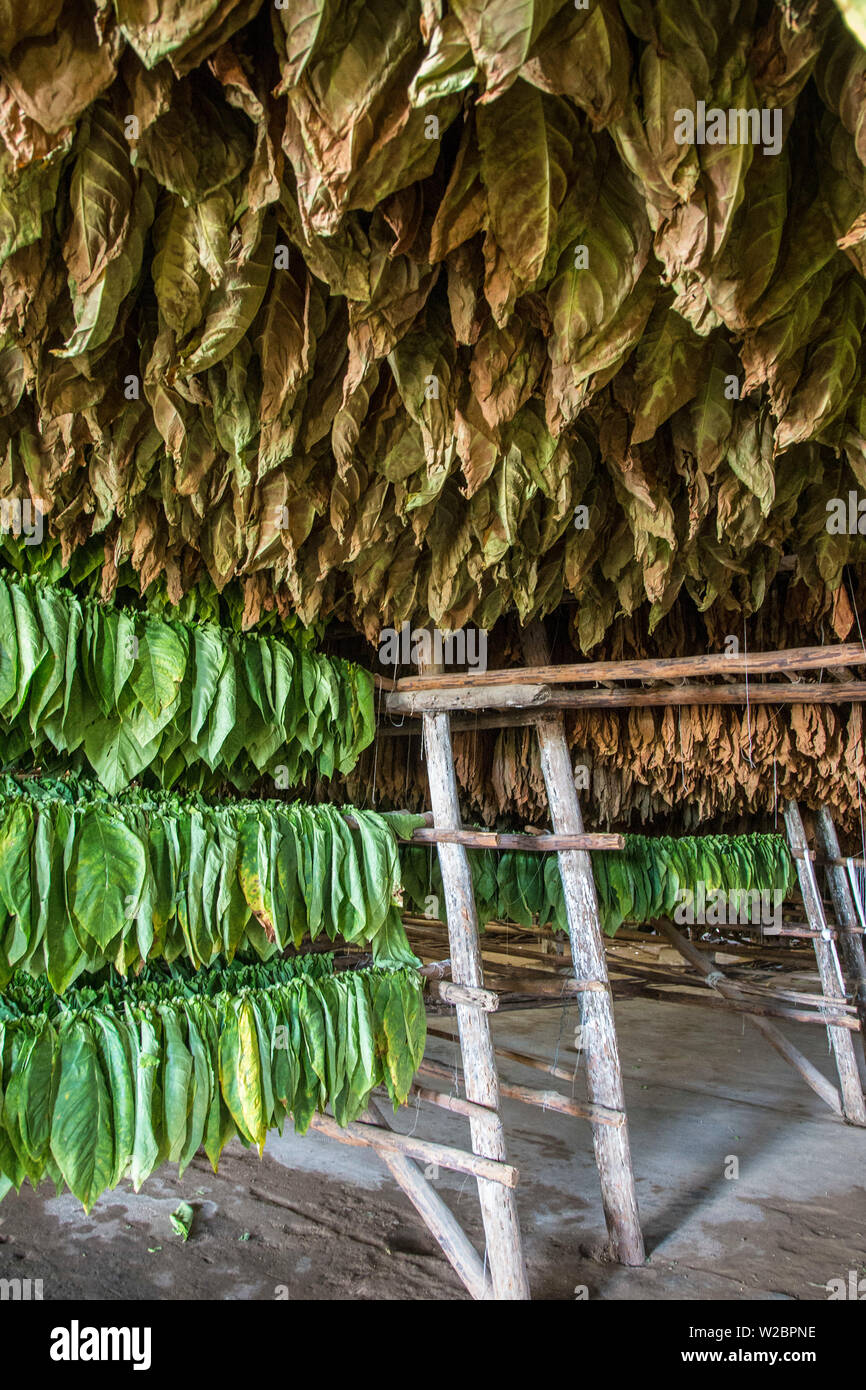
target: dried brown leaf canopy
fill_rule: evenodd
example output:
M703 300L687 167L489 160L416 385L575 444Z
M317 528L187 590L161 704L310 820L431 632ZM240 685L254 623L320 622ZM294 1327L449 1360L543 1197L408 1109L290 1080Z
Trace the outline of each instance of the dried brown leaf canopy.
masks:
M527 619L574 595L579 645L592 648L618 614L647 610L654 624L684 590L699 607L758 608L783 551L793 552L807 586L838 588L844 563L860 559L861 538L827 533L826 501L866 483L866 401L862 387L866 317L866 56L829 1L780 8L753 0L592 0L585 11L565 0L286 0L284 9L258 0L34 1L0 5L0 397L3 461L0 495L41 497L67 555L91 536L105 537L107 594L124 560L139 570L142 589L161 576L174 600L196 579L244 585L248 624L274 599L309 622L336 610L369 634L406 618L490 625L508 608ZM778 155L747 144L676 144L675 112L698 106L776 111L784 138ZM739 382L740 400L726 397L726 377ZM574 527L577 506L587 507L587 529Z

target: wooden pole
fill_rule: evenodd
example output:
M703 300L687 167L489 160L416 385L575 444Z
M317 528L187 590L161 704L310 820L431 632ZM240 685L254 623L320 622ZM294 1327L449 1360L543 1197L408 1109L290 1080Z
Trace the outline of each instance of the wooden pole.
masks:
M490 1280L479 1256L455 1217L414 1160L402 1154L379 1148L379 1156L417 1211L471 1295L479 1301L489 1297L491 1290ZM387 1110L380 1107L371 1098L368 1109L385 1127L394 1128Z
M617 680L667 680L712 675L750 677L765 674L866 665L866 647L859 643L852 643L733 655L711 653L685 658L654 658L612 661L608 660L558 665L535 662L524 668L488 671L454 672L430 672L400 679L396 682L398 691L515 684L567 684Z
M440 999L443 1003L454 1006L460 1005L473 1006L489 1013L495 1012L499 1006L498 994L491 990L472 988L434 977L431 979L429 988L432 997Z
M503 1190L511 1190L518 1185L519 1171L507 1163L445 1145L394 1132L377 1124L351 1122L341 1127L331 1115L315 1114L310 1121L310 1128L346 1143L404 1155L451 1170L472 1175Z
M483 722L494 727L535 722L539 706L544 712L560 709L605 709L653 707L791 704L834 704L866 702L866 682L856 681L822 684L813 680L782 683L685 684L672 687L661 686L651 689L598 689L551 691L549 687L526 685L476 687L471 706L464 691L456 689L416 692L396 692L385 699L386 714L413 716L422 709L432 711L503 708L503 714ZM464 715L454 722L455 732L483 727L481 718L472 720ZM392 732L413 733L417 728L405 726ZM499 698L500 690L509 690L508 704ZM535 693L543 688L549 692L544 701ZM532 692L532 697L521 698L520 691Z
M513 1083L505 1083L500 1077L500 1088L503 1095L518 1102L598 1123L604 1123L619 1127L624 1123L623 1111L607 1111L602 1107L572 1100L553 1090L541 1090ZM434 1076L445 1081L463 1080L463 1071L425 1058L418 1073ZM456 1101L450 1096L443 1098L443 1093L437 1092L435 1103L451 1108L470 1103ZM418 1087L422 1099L429 1099L430 1093Z
M625 1113L624 1091L597 899L590 857L586 850L565 850L558 853L575 975L579 982L599 982L604 988L578 994L585 1047L588 1089L591 1102ZM614 1254L625 1265L643 1265L645 1257L626 1122L620 1127L593 1125L592 1132L605 1216ZM583 835L584 829L561 713L538 721L537 730L541 761L554 833ZM550 660L546 636L540 623L533 623L522 636L526 662L544 664Z
M618 851L625 848L624 836L618 833L600 832L577 836L497 832L488 830L458 830L439 828L417 828L410 839L401 843L444 843L461 844L467 847L545 852L563 849L609 850Z
M838 1091L808 1059L772 1024L762 1017L747 1011L744 1016L765 1038L776 1051L795 1068L814 1092L837 1114L842 1114L842 1105ZM726 978L722 972L708 963L701 954L670 922L662 921L659 926L670 942L697 971L706 978L708 984L727 1000L738 997L736 989Z
M458 1004L456 1010L468 1099L489 1108L491 1115L469 1120L474 1153L505 1163L506 1145L500 1110L500 1093L488 1014L477 1008ZM478 989L484 986L474 894L467 851L463 845L440 843L438 849L445 900L453 983ZM495 1299L526 1299L530 1297L515 1198L510 1188L478 1178L478 1187ZM424 715L425 749L432 807L436 828L460 830L461 824L448 714Z
M828 861L827 874L834 910L839 928L838 942L844 968L850 982L861 1025L861 1043L866 1053L866 957L854 899L841 856L835 825L828 807L821 807L816 816L816 825L818 840L824 855Z
M835 944L828 929L813 863L806 855L795 858L803 900L811 926L818 933L813 942L824 995L833 1003L839 998L845 1003L845 984ZM866 1109L850 1032L831 1026L828 1031L837 1066L844 1117L848 1123L866 1127ZM808 849L799 807L794 799L785 802L785 820L791 852Z
M386 697L385 706L386 712L409 715L442 712L446 709L457 712L479 709L523 709L546 705L551 698L552 692L548 686L522 683L513 685L503 684L452 689L443 695L436 691L394 692Z

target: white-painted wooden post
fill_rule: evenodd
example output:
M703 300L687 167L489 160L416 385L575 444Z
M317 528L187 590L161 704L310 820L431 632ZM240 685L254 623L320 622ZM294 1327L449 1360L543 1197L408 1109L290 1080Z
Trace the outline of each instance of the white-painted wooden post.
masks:
M829 808L823 806L816 815L817 838L819 847L830 862L827 867L827 876L839 933L839 950L845 972L852 988L861 1026L861 1044L866 1051L866 961L862 935L856 930L860 925L851 887L845 869L839 862L841 855L837 833Z
M845 1001L845 985L835 944L829 933L812 863L808 855L808 845L797 801L790 800L785 803L785 819L789 844L795 860L802 896L812 930L819 934L813 940L823 994L830 1002ZM866 1110L850 1030L829 1025L828 1032L837 1065L844 1118L851 1124L866 1126Z
M558 853L576 979L603 983L604 989L583 991L578 995L590 1101L623 1113L624 1122L621 1127L593 1124L592 1131L596 1162L600 1178L603 1207L614 1254L625 1265L643 1265L645 1258L629 1141L620 1061L595 884L589 852L581 850L565 850ZM558 834L583 834L584 827L565 735L563 715L540 716L536 725L553 831ZM524 653L528 665L548 666L550 657L546 635L540 623L532 623L523 634Z
M505 1162L506 1158L505 1134L500 1114L499 1084L488 1013L475 1005L456 1005L456 1013L467 1099L489 1108L489 1115L475 1116L469 1122L474 1153ZM453 983L474 988L484 987L473 884L465 845L439 843L438 850L444 892ZM530 1297L514 1191L504 1185L479 1178L477 1182L487 1246L487 1256L495 1299L526 1299ZM423 717L426 762L435 827L460 830L461 823L448 713Z

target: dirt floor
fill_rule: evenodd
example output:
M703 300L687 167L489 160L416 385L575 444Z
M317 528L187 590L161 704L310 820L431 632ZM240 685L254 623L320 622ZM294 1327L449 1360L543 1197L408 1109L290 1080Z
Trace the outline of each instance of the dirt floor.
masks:
M505 1110L510 1156L522 1170L518 1198L533 1295L543 1299L826 1299L829 1279L866 1276L866 1135L836 1120L783 1061L737 1019L692 1008L631 1001L617 1007L638 1192L649 1255L647 1266L631 1271L602 1259L605 1235L589 1131L586 1123L508 1103ZM70 1195L55 1197L51 1185L7 1197L0 1208L0 1277L42 1278L44 1299L455 1299L466 1294L411 1206L370 1151L339 1145L318 1135L286 1135L270 1140L263 1159L233 1143L215 1176L202 1154L179 1181L174 1167L165 1168L136 1195L128 1186L104 1196L87 1217ZM575 1014L572 1008L496 1017L494 1032L501 1044L567 1062ZM444 1173L434 1180L480 1249L484 1246L474 1180ZM399 1127L448 1143L466 1144L462 1118L426 1109L401 1113ZM801 1027L790 1035L830 1075L826 1036L820 1028ZM183 1199L194 1207L193 1231L186 1244L172 1232L169 1215ZM502 1074L529 1084L544 1084L541 1075L507 1061ZM430 1052L444 1062L455 1061L454 1045L435 1040ZM579 1068L574 1093L583 1094Z

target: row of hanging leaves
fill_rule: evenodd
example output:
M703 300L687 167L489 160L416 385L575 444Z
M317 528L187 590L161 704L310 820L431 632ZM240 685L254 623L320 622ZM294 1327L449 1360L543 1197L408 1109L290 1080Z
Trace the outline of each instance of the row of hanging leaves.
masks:
M235 1137L262 1150L269 1129L281 1129L289 1113L299 1133L306 1130L314 1113L329 1104L342 1126L364 1112L373 1087L385 1086L395 1107L404 1102L425 1046L425 1018L419 977L413 969L377 967L331 975L331 957L320 955L260 966L227 965L198 972L149 966L135 982L76 990L61 1001L45 983L19 972L0 1000L0 1196L29 1179L34 1187L45 1176L70 1189L88 1211L102 1192L130 1176L136 1190L162 1162L178 1162L181 1173L202 1145L215 1170L224 1145Z
M717 829L732 830L775 827L783 800L792 798L812 810L832 804L839 829L861 844L861 791L866 782L866 742L861 704L807 705L700 706L567 711L566 731L585 815L594 827L698 834ZM466 822L513 828L545 824L549 811L534 729L518 728L454 732L454 767ZM375 779L379 804L423 808L429 801L424 764L416 754L417 742L389 736L376 746ZM363 800L373 776L373 757L369 750L336 790L348 800Z
M696 894L702 884L707 894L718 891L727 894L789 892L794 882L793 860L783 835L761 833L741 836L649 837L626 835L624 851L593 851L592 861L602 924L607 935L613 935L624 921L645 924L671 914L684 892ZM566 931L568 926L557 854L518 851L469 850L469 857L480 923L496 919L516 922L522 925L549 924ZM405 905L412 910L423 914L444 901L438 858L421 848L409 846L401 851ZM751 902L743 902L745 912L751 911Z
M862 536L827 532L827 502L866 482L864 376L866 155L860 109L866 55L829 1L790 6L710 0L599 0L580 8L566 0L309 0L282 8L248 0L230 6L43 0L0 15L0 437L4 495L40 497L67 552L93 536L104 539L106 593L128 560L145 588L159 578L175 601L202 575L218 591L238 580L250 624L275 597L310 620L340 608L367 632L415 616L490 626L509 605L528 617L576 597L575 634L585 650L601 638L619 611L664 615L682 592L706 609L721 601L753 612L788 547L809 586L838 588L844 564L863 556ZM701 104L778 117L778 146L769 154L745 140L705 145L676 138L675 110ZM586 509L586 529L572 525L576 505Z
M359 667L282 639L239 635L216 626L156 618L78 598L68 590L27 578L13 579L0 573L0 729L4 734L4 762L53 762L94 771L107 790L115 792L146 771L161 785L229 781L243 790L266 770L289 787L314 770L325 776L350 770L374 733L372 678Z
M111 962L122 975L150 960L183 958L197 968L251 949L262 960L319 935L371 946L376 961L413 963L400 916L400 868L396 836L387 819L368 810L272 801L238 801L209 805L200 798L132 791L114 799L90 785L4 777L0 789L0 990L16 969L45 974L54 990L64 992L82 973L96 971Z

